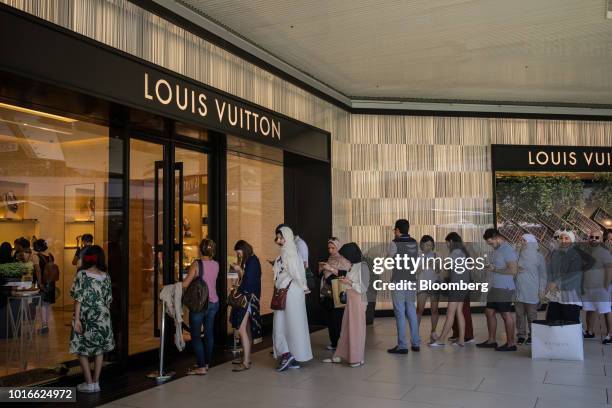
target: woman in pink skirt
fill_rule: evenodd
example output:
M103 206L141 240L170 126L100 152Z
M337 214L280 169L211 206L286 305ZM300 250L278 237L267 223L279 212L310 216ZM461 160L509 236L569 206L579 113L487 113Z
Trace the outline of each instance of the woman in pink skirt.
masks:
M364 364L364 360L366 333L366 321L367 291L369 283L369 270L367 264L362 261L362 254L360 248L354 243L349 243L342 246L339 253L352 264L350 271L339 271L340 281L348 286L346 290L346 305L342 323L340 339L333 357L322 361L326 363L338 363L345 359L351 367L358 367Z

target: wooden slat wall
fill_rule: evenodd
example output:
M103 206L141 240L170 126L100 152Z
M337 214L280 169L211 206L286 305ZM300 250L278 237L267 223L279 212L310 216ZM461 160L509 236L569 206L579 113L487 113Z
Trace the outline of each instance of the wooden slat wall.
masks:
M412 222L411 233L417 237L428 233L441 242L450 231L457 231L468 241L480 242L483 229L491 226L493 221L490 144L612 145L612 122L514 119L351 115L351 156L348 186L334 185L334 191L344 191L350 188L351 215L349 227L349 236L361 243L373 246L391 237L391 231L395 218L406 217Z
M332 137L333 230L343 241L353 240L367 246L390 239L392 222L399 217L408 217L413 224L412 233L418 237L426 233L440 240L450 231L457 230L468 240L479 240L483 229L492 224L492 187L490 163L490 143L612 146L612 124L601 122L435 117L352 115L200 38L124 0L0 0L5 3L139 57L278 112L329 131Z

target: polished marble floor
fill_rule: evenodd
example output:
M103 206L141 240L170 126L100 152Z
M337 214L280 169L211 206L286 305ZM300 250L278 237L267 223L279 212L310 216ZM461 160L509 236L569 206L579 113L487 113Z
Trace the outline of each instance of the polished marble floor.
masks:
M297 407L354 408L419 408L452 407L480 408L608 407L608 389L612 390L612 345L603 347L599 341L585 340L585 362L531 360L528 346L524 346L516 353L503 353L469 346L462 348L448 346L442 349L432 349L424 345L419 353L412 352L407 355L389 355L385 349L395 344L395 327L393 318L378 318L368 332L365 367L353 368L341 365L324 364L319 362L329 354L323 349L328 340L326 331L318 331L311 336L315 359L300 369L277 373L274 369L275 363L267 349L255 354L253 368L247 372L233 373L230 362L213 368L206 377L188 376L108 404L108 408L137 408L209 406L219 408L247 407L252 408ZM477 339L484 339L486 331L484 315L478 313L474 318ZM421 334L426 336L429 330L429 319L425 317L421 327Z

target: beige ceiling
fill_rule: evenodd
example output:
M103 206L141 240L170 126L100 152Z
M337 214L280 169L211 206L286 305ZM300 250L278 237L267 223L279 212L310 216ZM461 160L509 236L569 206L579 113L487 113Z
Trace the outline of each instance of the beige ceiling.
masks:
M351 98L406 98L448 100L536 102L591 104L612 104L612 20L606 19L606 0L291 0L178 0L218 22L272 54Z

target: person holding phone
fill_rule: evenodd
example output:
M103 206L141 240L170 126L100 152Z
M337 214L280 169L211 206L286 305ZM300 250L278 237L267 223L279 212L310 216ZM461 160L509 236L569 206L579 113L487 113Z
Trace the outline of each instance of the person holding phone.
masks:
M342 246L339 240L335 237L331 237L327 243L329 255L328 261L319 263L319 273L321 276L320 298L321 304L326 312L330 343L325 349L332 351L336 349L338 341L340 337L341 328L344 311L344 307L336 308L334 305L331 286L331 281L339 277L347 274L351 267L351 263L343 256L338 252Z
M243 240L238 240L234 247L238 261L238 263L232 263L231 269L238 274L237 290L242 296L246 297L246 307L232 308L230 319L233 328L238 330L243 351L242 362L231 371L238 372L248 370L251 366L251 350L252 344L261 341L262 335L262 330L260 312L261 282L261 267L259 259L254 253L252 246L247 242Z
M300 368L300 363L313 359L306 309L305 296L307 288L304 264L297 250L292 230L286 226L280 226L275 230L276 235L275 242L280 248L280 254L276 259L273 265L275 289L287 289L284 310L274 310L273 325L273 344L274 356L279 359L277 371L284 371L289 368Z

